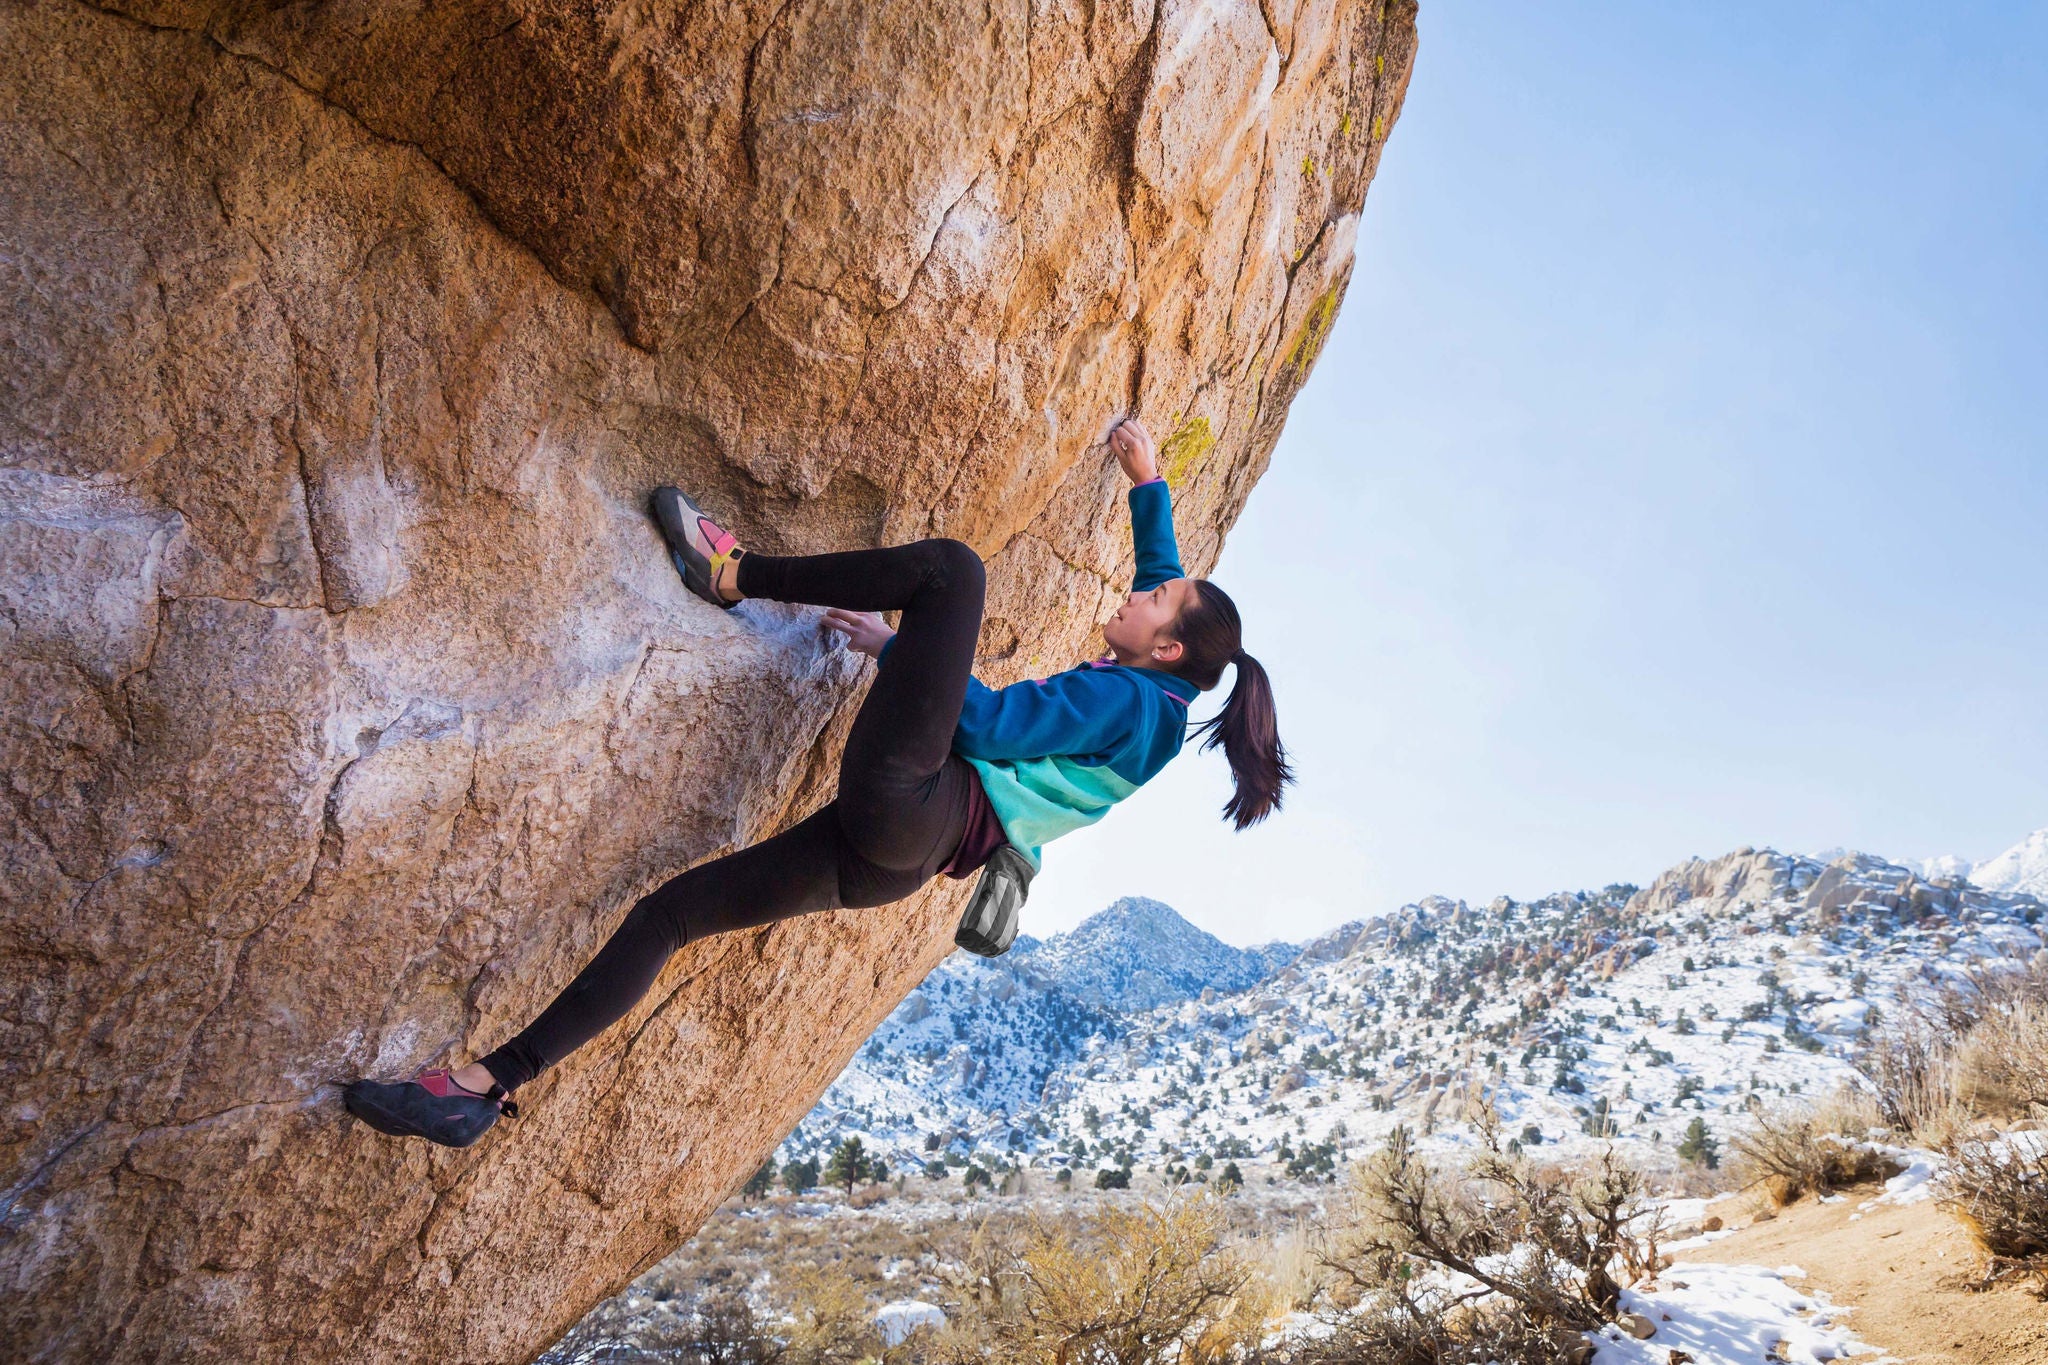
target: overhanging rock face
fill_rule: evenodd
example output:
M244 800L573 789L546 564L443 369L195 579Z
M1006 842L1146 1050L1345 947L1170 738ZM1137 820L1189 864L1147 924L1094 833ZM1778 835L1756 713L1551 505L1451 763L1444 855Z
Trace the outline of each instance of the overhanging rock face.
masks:
M0 1265L8 1355L40 1360L522 1360L694 1229L804 1111L878 1019L948 950L953 896L821 917L686 948L635 1014L522 1096L531 1112L463 1153L386 1140L344 1117L329 1079L469 1057L501 1042L574 973L636 895L692 862L755 839L823 802L864 663L821 640L813 614L753 604L728 617L683 593L642 510L652 484L686 484L763 549L812 550L956 535L991 563L982 676L997 683L1065 666L1120 597L1130 561L1119 476L1099 441L1114 414L1137 410L1160 432L1190 569L1210 566L1323 342L1348 277L1357 212L1409 76L1415 25L1409 0L937 5L856 0L388 5L9 0L0 10L0 763Z

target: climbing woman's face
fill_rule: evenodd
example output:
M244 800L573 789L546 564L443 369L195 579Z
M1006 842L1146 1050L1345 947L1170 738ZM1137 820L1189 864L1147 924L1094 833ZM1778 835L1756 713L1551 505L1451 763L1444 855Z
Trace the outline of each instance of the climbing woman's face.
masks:
M1183 648L1173 633L1179 614L1194 593L1192 579L1174 578L1147 590L1131 592L1126 601L1102 627L1103 638L1121 663L1157 667L1169 665L1178 660Z

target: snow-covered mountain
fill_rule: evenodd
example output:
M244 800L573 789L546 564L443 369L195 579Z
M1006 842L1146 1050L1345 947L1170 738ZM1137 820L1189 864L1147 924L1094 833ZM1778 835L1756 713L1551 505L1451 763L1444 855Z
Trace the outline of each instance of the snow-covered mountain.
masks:
M1931 858L1910 860L1906 865L1925 880L1934 881L1953 879L1969 879L1973 866L1969 860L1952 854L1947 854Z
M852 1115L863 1132L1004 1131L1010 1115L1030 1115L1057 1069L1081 1056L1086 1045L1119 1037L1132 1019L1200 995L1242 992L1294 958L1299 950L1282 943L1249 950L1235 948L1192 925L1162 902L1129 896L1087 919L1073 931L1041 941L1025 935L999 960L955 953L890 1015L821 1103L819 1112Z
M2024 892L2048 898L2048 827L2029 835L2019 843L1981 864L1952 854L1910 861L1907 865L1926 880L1967 879L1987 890Z
M1703 1117L1716 1135L1744 1125L1756 1100L1824 1092L1849 1075L1852 1052L1900 996L1982 958L2043 952L2046 908L2036 896L1939 879L1860 853L1822 860L1744 848L1717 860L1681 863L1643 890L1623 885L1479 907L1436 897L1326 935L1298 951L1278 949L1245 986L1246 961L1156 902L1123 902L1075 931L988 961L955 954L898 1008L785 1143L785 1155L813 1152L852 1132L899 1163L941 1154L1057 1164L1263 1158L1315 1178L1403 1123L1440 1145L1470 1142L1472 1119L1489 1104L1518 1142L1572 1149L1610 1138L1651 1164L1668 1163L1690 1118Z
M1128 1012L1148 1010L1200 996L1204 990L1233 993L1247 989L1298 954L1294 946L1276 943L1249 950L1234 948L1195 926L1164 903L1144 897L1125 897L1089 918L1071 932L1012 950L1034 975L1085 1004Z
M1988 890L2028 893L2048 898L2048 827L2036 831L2004 853L1970 869L1967 874L1970 880Z

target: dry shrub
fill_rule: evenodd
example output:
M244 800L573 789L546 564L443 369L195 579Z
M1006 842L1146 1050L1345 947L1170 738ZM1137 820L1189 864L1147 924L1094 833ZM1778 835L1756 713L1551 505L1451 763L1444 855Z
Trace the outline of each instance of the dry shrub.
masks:
M1277 1313L1310 1309L1327 1293L1330 1287L1320 1229L1308 1220L1293 1221L1279 1236L1262 1239L1248 1251L1260 1267L1273 1310Z
M1851 1082L1845 1082L1813 1106L1814 1119L1824 1130L1848 1137L1866 1140L1887 1128L1881 1110L1874 1096L1866 1089Z
M880 1338L866 1294L845 1272L835 1270L801 1269L788 1276L778 1288L778 1299L792 1306L794 1319L778 1325L786 1345L785 1365L845 1365L881 1355Z
M1694 1198L1711 1199L1736 1191L1742 1186L1730 1163L1723 1162L1712 1168L1694 1162L1680 1161L1675 1163L1667 1162L1645 1170L1646 1179L1661 1195L1678 1198Z
M1788 1205L1805 1193L1824 1194L1843 1187L1891 1176L1901 1169L1895 1161L1866 1145L1871 1129L1878 1126L1878 1103L1865 1093L1845 1090L1820 1104L1757 1109L1754 1131L1736 1136L1731 1143L1742 1163L1747 1186L1760 1186L1774 1206Z
M1968 1118L1957 1094L1952 1038L1944 1034L1924 1015L1906 1012L1870 1041L1858 1060L1858 1068L1869 1083L1886 1125L1924 1141L1949 1133Z
M1335 1296L1334 1334L1306 1350L1310 1359L1387 1361L1392 1365L1443 1365L1462 1361L1551 1362L1577 1334L1613 1318L1622 1283L1644 1279L1655 1269L1662 1216L1647 1204L1643 1179L1610 1149L1588 1170L1539 1167L1504 1151L1491 1112L1482 1116L1483 1151L1463 1173L1436 1167L1419 1155L1406 1128L1396 1128L1385 1148L1356 1171L1348 1225L1333 1236L1327 1264L1343 1286Z
M1963 1039L1956 1054L1958 1096L1978 1115L2006 1120L2027 1116L2037 1107L2048 1107L2048 1002L2025 997L2003 999L1979 1021Z
M1585 1340L1577 1331L1545 1331L1511 1305L1500 1303L1460 1305L1438 1309L1425 1305L1420 1312L1410 1304L1382 1297L1367 1302L1341 1320L1332 1336L1303 1344L1290 1354L1295 1365L1559 1365L1571 1345Z
M1086 1226L1071 1219L1034 1223L1014 1268L1015 1285L994 1325L1004 1359L1053 1362L1057 1365L1145 1365L1168 1360L1194 1365L1229 1360L1255 1348L1264 1313L1264 1298L1254 1290L1252 1270L1243 1255L1222 1245L1223 1212L1215 1196L1198 1193L1172 1196L1163 1203L1105 1208Z
M1008 1214L991 1214L978 1221L964 1248L958 1248L944 1278L953 1298L969 1315L991 1323L1004 1314L1006 1300L1013 1298L1019 1279L1017 1248L1026 1241L1035 1225Z
M734 1292L701 1299L690 1314L679 1315L643 1336L641 1344L675 1365L777 1365L785 1359L785 1349L774 1333L774 1325L759 1317L744 1297Z
M1948 1161L1935 1187L1943 1205L1956 1214L1991 1260L1992 1277L2025 1276L2035 1279L2038 1288L2048 1292L2048 1146L2029 1133L2018 1141L1973 1139L1953 1140L1943 1152Z
M666 1299L667 1311L655 1312L625 1331L624 1312L601 1310L579 1324L542 1359L602 1361L614 1365L643 1361L674 1365L787 1365L787 1352L779 1338L779 1325L757 1314L747 1300L737 1293L719 1292L692 1299Z
M2024 964L2004 960L1976 965L1937 991L1900 1003L1891 1022L1869 1044L1858 1065L1870 1082L1886 1122L1931 1146L1945 1146L1978 1118L2011 1119L2048 1105L2048 955L2039 954Z

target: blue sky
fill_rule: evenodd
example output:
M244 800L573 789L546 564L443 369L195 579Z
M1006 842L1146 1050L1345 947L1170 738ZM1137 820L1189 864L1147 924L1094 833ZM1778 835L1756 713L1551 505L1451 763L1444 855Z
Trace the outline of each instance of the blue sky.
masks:
M1356 270L1334 334L1214 575L1246 610L1249 648L1271 668L1301 781L1281 816L1237 836L1215 814L1228 790L1221 756L1186 754L1104 823L1049 847L1027 930L1065 928L1122 894L1155 895L1230 942L1301 936L1435 892L1478 900L1649 878L1676 860L1750 845L1986 858L2048 821L2048 20L2048 6L1854 4L1573 5L1424 0L1419 66L1363 216Z

